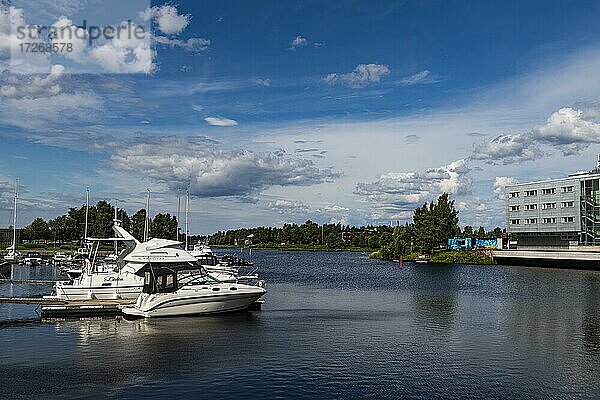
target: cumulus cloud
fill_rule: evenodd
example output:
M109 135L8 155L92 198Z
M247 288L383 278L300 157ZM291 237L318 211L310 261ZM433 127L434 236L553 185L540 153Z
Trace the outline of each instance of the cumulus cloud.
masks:
M377 64L359 64L354 70L348 73L341 74L335 73L331 73L322 79L330 85L337 84L342 84L354 88L363 88L372 83L380 82L381 78L389 74L390 72L389 68L385 65Z
M191 18L190 14L180 14L175 6L169 5L165 5L161 6L156 6L146 9L139 13L141 19L145 21L153 21L157 26L160 31L168 35L175 35L181 33L188 25Z
M369 183L357 183L354 193L373 203L375 207L391 212L411 210L425 202L432 201L444 192L451 194L464 193L469 190L470 182L467 176L469 171L466 160L462 159L437 168L430 168L422 172L394 172L381 175L376 181Z
M278 199L274 201L267 204L267 208L280 214L284 214L305 213L311 209L307 205L300 201L294 200Z
M548 143L558 147L567 155L573 154L593 143L600 143L600 124L595 112L584 113L584 111L566 107L558 110L550 115L545 124L535 127L532 132L533 139Z
M59 82L64 73L65 69L63 65L53 65L49 74L45 75L27 75L19 76L11 75L7 77L6 84L0 86L0 96L14 99L31 98L40 98L54 96L60 93L62 89Z
M498 136L489 141L477 146L470 159L485 161L491 164L503 163L504 164L509 164L533 160L543 157L545 155L536 142L527 134L507 134Z
M304 47L308 45L308 40L304 37L303 37L299 35L291 41L289 49L293 51L301 47Z
M232 119L220 117L207 117L203 119L210 125L214 126L227 127L234 126L238 125L237 121L236 121Z
M494 193L496 197L500 200L504 200L505 194L505 187L511 185L518 183L516 179L512 177L499 176L495 178L495 181L493 187Z
M189 185L191 195L202 197L215 197L228 196L247 197L255 195L272 186L307 186L332 181L341 175L330 168L320 169L310 160L288 156L284 151L260 153L242 150L225 150L215 147L211 141L197 137L187 138L171 137L150 139L139 139L111 156L110 162L113 167L119 170L142 172L147 176L167 185L174 190Z

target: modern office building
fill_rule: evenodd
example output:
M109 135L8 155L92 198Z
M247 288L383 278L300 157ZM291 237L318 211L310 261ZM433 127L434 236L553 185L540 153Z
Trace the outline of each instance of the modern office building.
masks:
M507 232L516 236L519 247L566 247L600 245L600 156L599 154L597 168L589 172L573 174L565 178L510 185L506 187L507 213Z

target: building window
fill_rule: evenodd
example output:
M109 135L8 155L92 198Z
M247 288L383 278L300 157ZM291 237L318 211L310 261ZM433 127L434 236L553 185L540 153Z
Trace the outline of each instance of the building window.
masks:
M518 198L519 196L519 192L511 192L510 195L511 198Z
M525 220L525 224L536 224L537 222L537 218L529 218Z
M574 217L572 216L568 216L570 217L562 217L561 220L563 223L573 223L574 221Z
M518 219L511 219L510 221L511 225L518 225L520 224L520 220Z
M544 195L555 194L556 190L556 188L545 188L547 189L542 189L542 194Z
M555 224L556 222L556 218L554 217L550 218L543 218L543 223L546 224Z
M511 205L510 207L509 205L509 210L512 211L519 211L520 207L519 205Z
M525 206L525 210L537 210L537 204L526 204Z
M567 208L574 207L574 202L572 201L568 201L566 202L561 202L561 208Z
M566 187L561 187L562 194L563 193L573 192L574 191L574 187L572 186L564 186Z
M556 203L543 203L542 205L542 209L555 209L556 207Z
M535 196L537 195L537 190L527 190L529 191L525 191L525 195L526 197Z

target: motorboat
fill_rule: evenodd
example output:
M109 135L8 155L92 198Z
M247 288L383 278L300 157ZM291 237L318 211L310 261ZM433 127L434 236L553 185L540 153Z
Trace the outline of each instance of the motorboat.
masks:
M7 250L7 254L3 256L4 261L16 264L22 259L22 254L10 247Z
M144 278L143 289L135 304L123 306L121 308L126 317L142 317L146 318L212 314L246 310L253 306L266 292L265 287L234 283L226 283L218 281L203 268L194 263L181 263L177 265L166 265L162 263L149 263L137 273Z
M183 262L196 263L196 259L184 250L180 249L181 242L163 239L154 239L141 243L116 223L113 229L118 237L112 238L88 238L92 244L88 255L83 259L81 272L78 277L74 275L69 281L59 281L55 283L52 295L46 298L58 298L68 300L82 300L97 299L101 300L124 299L136 299L142 291L143 285L143 278L135 273L149 263L163 263L167 265L176 264ZM98 256L98 249L101 243L115 241L125 244L125 248L120 252L115 262L108 262Z
M189 253L195 256L201 266L213 277L222 282L232 283L237 282L245 282L259 280L255 270L247 274L240 275L239 271L239 267L244 266L251 266L254 264L234 256L225 256L220 260L207 244L196 244Z
M25 265L29 266L33 266L41 264L43 260L41 255L39 252L35 251L31 251L26 253L24 258L23 261Z
M58 252L53 256L52 260L54 264L62 264L71 261L72 258L71 255L63 252Z

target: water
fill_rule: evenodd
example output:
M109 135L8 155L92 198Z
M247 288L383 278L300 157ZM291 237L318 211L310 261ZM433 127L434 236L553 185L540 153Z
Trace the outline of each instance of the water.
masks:
M390 398L427 399L435 398L490 399L540 398L544 399L598 398L600 387L600 272L495 266L437 266L406 263L401 271L396 263L371 260L361 253L341 253L256 251L251 255L268 283L267 301L262 311L206 317L127 321L120 318L38 322L34 305L0 305L0 389L2 398L167 398L297 398L301 399ZM0 295L21 295L47 292L49 287L0 285ZM16 271L21 278L51 276L57 272L48 267L20 268Z

